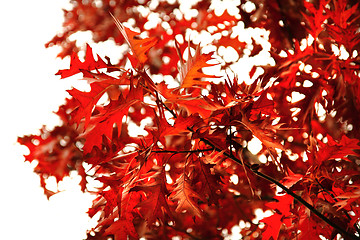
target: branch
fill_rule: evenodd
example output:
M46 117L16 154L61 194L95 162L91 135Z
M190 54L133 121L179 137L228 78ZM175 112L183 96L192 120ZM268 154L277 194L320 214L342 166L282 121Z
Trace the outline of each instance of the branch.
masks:
M331 221L325 216L315 209L312 205L307 202L301 197L285 186L275 179L263 173L258 171L257 168L253 168L252 165L245 163L244 164L237 158L230 154L226 152L223 152L223 155L236 162L241 165L243 165L246 167L255 174L260 177L276 185L303 205L325 222L341 233L345 236L349 237L351 239L360 239L360 238L351 233L348 232L341 227L335 223ZM200 138L200 140L212 147L214 148L214 150L218 152L222 152L222 150L217 147L212 143L208 140L203 138Z
M169 109L167 105L166 107L166 104L161 100L157 91L155 91L157 101L161 103L165 108L167 110L171 113L174 118L177 118L177 116L170 108Z
M154 150L151 152L158 153L177 153L175 154L180 153L196 153L201 152L212 151L215 149L213 148L207 148L209 149L204 149L188 150Z

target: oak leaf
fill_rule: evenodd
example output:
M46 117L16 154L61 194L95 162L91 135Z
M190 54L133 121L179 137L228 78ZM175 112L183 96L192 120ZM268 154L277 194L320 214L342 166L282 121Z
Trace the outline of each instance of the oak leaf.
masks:
M108 76L103 74L93 75L94 78L90 78L92 82L90 85L91 89L89 92L82 92L75 88L66 91L76 99L80 106L72 113L73 119L71 120L79 125L80 121L85 117L84 126L85 129L88 125L95 106L99 100L106 92L115 91L119 92L118 85L124 84L126 80L127 76L127 72L124 72L119 79ZM117 100L113 98L118 97L118 94L113 93L109 99ZM113 91L112 88L116 88Z
M175 189L173 190L173 194L171 198L172 200L177 202L176 212L182 212L185 210L189 212L191 214L197 216L201 218L203 214L201 209L196 201L201 199L201 196L196 192L195 191L192 186L189 178L184 172L177 180Z
M141 185L136 186L130 190L133 191L145 191L147 199L140 202L135 207L140 208L140 212L144 217L149 227L153 227L152 225L156 223L157 219L159 219L164 223L164 216L166 212L168 216L172 216L167 200L167 190L165 184L166 178L164 169L159 172L154 172L151 177L152 182Z
M263 238L264 240L268 240L272 237L274 240L278 239L279 232L282 225L283 224L285 224L289 228L292 224L291 218L290 218L292 214L290 210L293 202L293 197L287 194L284 195L280 196L273 197L277 201L273 202L270 202L265 205L269 207L269 208L274 209L276 210L274 214L261 220L261 222L264 222L267 226L264 231L263 234Z
M70 69L59 70L56 74L61 76L61 78L66 78L81 72L84 71L89 71L103 68L107 68L109 65L107 64L97 55L98 60L95 60L93 55L92 48L88 45L87 45L85 58L84 62L80 61L78 55L74 52L71 57L70 68Z
M132 222L126 219L120 218L122 219L117 220L116 222L112 223L110 227L106 229L105 234L108 235L113 235L115 236L115 240L128 239L128 236L130 236L134 238L138 238L138 234Z
M338 142L333 139L330 135L327 136L328 142L327 144L320 142L319 143L320 150L318 151L316 155L317 155L316 161L320 164L324 162L325 161L339 158L344 160L351 161L348 159L348 155L352 155L356 156L360 155L358 153L354 152L354 150L358 150L360 149L359 140L357 139L351 139L344 135L342 137Z
M116 25L128 44L132 52L133 53L129 55L129 60L130 60L133 67L137 69L142 69L147 61L148 59L147 55L146 55L150 48L151 48L157 43L157 39L152 37L150 38L140 39L139 34L139 33L133 31L128 28L127 28L118 20L113 16L112 16L114 20Z
M203 87L210 83L207 81L202 81L202 78L217 78L216 76L212 75L205 74L202 72L202 68L207 67L211 67L216 65L219 63L214 63L210 64L206 63L214 58L212 58L213 53L201 54L201 49L200 45L197 46L195 52L194 56L191 55L190 46L189 44L188 49L188 59L185 63L181 54L179 54L180 60L179 76L180 80L180 88L188 88L190 87L201 86ZM179 49L176 44L179 52Z

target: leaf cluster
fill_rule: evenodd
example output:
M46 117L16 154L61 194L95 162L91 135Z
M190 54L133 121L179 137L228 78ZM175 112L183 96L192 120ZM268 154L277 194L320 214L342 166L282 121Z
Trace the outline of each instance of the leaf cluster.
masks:
M89 86L89 91L73 88L67 92L71 95L56 113L62 121L62 125L50 130L43 128L41 134L21 137L18 141L29 148L30 154L25 156L27 161L38 161L35 171L39 176L46 195L49 197L55 193L46 188L46 179L54 175L58 183L72 171L77 171L82 178L81 187L97 196L88 212L90 217L99 216L98 225L89 231L87 239L170 239L177 236L186 239L224 239L236 224L243 223L240 234L245 239L335 239L339 233L345 239L359 239L360 171L360 121L359 33L360 17L359 4L350 0L278 1L257 0L240 2L236 7L237 15L225 10L220 14L214 9L215 1L201 0L184 11L184 6L177 1L83 1L73 0L71 10L65 10L64 31L52 39L46 46L61 45L60 57L71 56L70 67L56 73L63 79L80 73ZM72 35L81 31L91 31L94 42L113 40L118 46L127 45L127 51L116 61L94 54L91 46L87 44L84 59L79 58L77 43L70 41ZM242 59L252 59L267 51L273 64L255 66L249 69L249 82L239 78L237 63ZM268 50L253 38L246 42L242 41L238 28L261 29L269 31L268 42L272 45ZM202 34L211 39L209 45L203 46L193 38ZM235 51L238 58L229 60L222 53L225 48ZM89 178L99 181L102 186L92 190L87 182ZM260 210L271 214L259 221L256 213ZM196 12L196 16L187 15L187 11ZM155 15L157 24L150 25ZM258 151L253 146L253 142L258 142Z

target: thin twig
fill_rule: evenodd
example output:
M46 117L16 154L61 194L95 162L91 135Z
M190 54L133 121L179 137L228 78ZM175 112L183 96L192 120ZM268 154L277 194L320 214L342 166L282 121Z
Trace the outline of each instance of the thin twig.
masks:
M242 162L242 166L244 170L245 174L246 177L249 184L250 189L253 197L255 196L255 193L252 187L251 181L248 175L246 167L245 167L242 155L243 150L242 152L241 150L241 154L239 154L241 162Z
M204 149L188 150L154 150L151 152L158 153L176 153L174 154L179 153L194 153L201 152L212 151L215 149L211 148L206 148L208 149Z

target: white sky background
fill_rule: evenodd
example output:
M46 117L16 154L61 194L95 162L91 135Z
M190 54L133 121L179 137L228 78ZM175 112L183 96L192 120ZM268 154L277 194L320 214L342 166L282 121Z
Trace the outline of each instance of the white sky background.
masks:
M71 83L69 79L61 80L54 74L61 68L66 68L68 63L62 63L56 56L58 49L45 49L44 44L48 41L60 30L63 19L62 8L66 6L67 0L50 1L46 0L21 0L13 1L7 0L1 2L0 11L0 69L1 73L0 102L0 153L1 168L0 177L0 238L18 240L22 239L37 240L75 240L84 239L86 230L89 226L88 218L86 212L91 205L91 198L87 195L82 194L75 183L77 179L72 181L67 180L65 185L67 190L54 196L48 201L44 195L39 183L39 178L32 170L32 166L28 163L24 163L23 154L27 153L26 148L16 144L17 137L26 134L37 133L43 124L53 126L58 123L58 118L53 114L64 101L66 94L65 90L70 89Z

